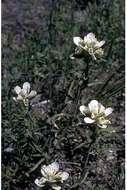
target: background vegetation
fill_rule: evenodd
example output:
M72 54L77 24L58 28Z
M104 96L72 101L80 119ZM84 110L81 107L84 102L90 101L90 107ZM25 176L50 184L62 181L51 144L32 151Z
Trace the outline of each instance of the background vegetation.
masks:
M3 10L2 43L3 47L2 56L2 154L2 190L18 190L37 189L34 180L40 176L40 168L42 164L49 164L55 160L59 161L60 165L68 171L70 175L68 182L64 184L63 189L88 190L124 190L124 95L124 1L118 0L95 0L97 1L74 0L70 1L66 0L33 0L25 1L5 0L3 3ZM104 59L99 62L90 64L88 88L81 89L80 86L84 80L83 72L85 65L82 59L71 60L70 56L74 51L73 36L83 36L90 32L95 33L99 40L106 40ZM114 108L114 112L112 115L112 125L105 130L101 130L99 142L95 143L92 150L89 151L89 145L92 140L92 135L89 127L83 122L83 118L78 109L81 104L87 104L91 99L96 99L106 106L110 106ZM38 98L33 102L40 102L44 100L51 100L47 106L37 106L27 114L25 108L20 104L16 104L13 100L14 93L13 90L16 85L22 85L26 80L32 84L32 88L38 92Z

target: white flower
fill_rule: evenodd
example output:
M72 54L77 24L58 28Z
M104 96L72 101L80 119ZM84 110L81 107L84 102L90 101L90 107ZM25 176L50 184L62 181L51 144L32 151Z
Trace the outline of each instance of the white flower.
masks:
M85 115L84 121L86 122L84 123L90 123L88 124L96 123L99 127L104 128L106 128L108 124L112 123L107 119L107 115L108 117L113 111L113 109L111 107L107 108L106 108L100 103L96 100L92 100L88 105L88 107L87 107L83 105L79 107L81 108L79 108L82 114Z
M47 166L46 165L42 166L41 171L42 177L40 179L36 179L35 182L36 185L40 187L46 186L45 185L45 183L49 183L51 185L52 189L56 190L60 190L61 188L62 187L54 183L60 182L63 183L63 181L67 180L69 176L70 175L66 172L59 171L59 164L57 162L53 162L53 163Z
M18 101L19 100L24 101L22 102L26 105L24 106L28 106L29 100L30 99L36 96L37 92L33 90L31 92L30 89L30 83L26 82L23 84L23 88L19 87L21 86L16 86L14 89L14 90L17 95L17 97L13 97L13 100Z
M101 47L104 45L105 41L98 41L93 33L91 33L87 34L84 38L85 39L83 39L79 37L74 37L73 40L76 46L80 47L79 48L84 50L88 52L93 58L95 60L97 59L96 56L98 57L99 55L99 57L103 55L103 49Z

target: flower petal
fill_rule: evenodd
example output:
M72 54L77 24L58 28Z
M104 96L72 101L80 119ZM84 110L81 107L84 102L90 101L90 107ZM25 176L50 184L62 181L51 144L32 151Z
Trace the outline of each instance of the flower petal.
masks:
M43 179L45 178L40 178L42 179L37 179L34 181L36 185L40 187L44 187L45 180Z
M25 82L23 85L23 90L27 92L25 93L29 93L30 91L30 83L29 82Z
M24 89L22 89L19 95L23 97L26 97L27 95L27 91Z
M32 90L28 96L28 98L32 98L36 96L37 94L37 92L33 90Z
M73 37L73 42L74 40L75 45L80 46L80 42L81 43L84 41L79 37Z
M103 128L107 128L107 125L98 125L99 127L105 129Z
M46 177L47 175L47 169L46 171L47 166L45 165L44 164L41 168L41 172L42 176Z
M54 174L58 172L59 170L59 163L58 162L54 162L48 166L52 167L51 168Z
M84 115L88 114L89 112L89 111L88 107L87 107L83 105L79 107L80 112Z
M92 118L86 117L84 119L85 123L89 123L90 124L95 122L95 120L90 119Z
M89 44L90 43L96 43L97 41L97 40L94 34L93 33L89 33L88 35L87 33L86 39L84 36L84 44L85 42Z
M62 172L60 176L61 176L61 182L62 182L68 179L69 175L70 174L66 172Z
M52 187L52 189L56 190L60 190L62 188L60 186L53 184L55 185L50 186Z
M19 94L17 98L17 100L23 100L23 97Z
M21 91L21 87L17 86L14 88L14 91L17 93L15 94L19 94Z
M105 111L105 107L101 104L99 102L99 113L102 113L102 115Z
M104 112L106 116L110 115L113 111L114 110L110 107L104 110L106 111Z
M105 41L99 41L101 42L96 42L96 45L94 45L98 48L102 47L105 43Z
M99 104L97 100L92 100L88 105L89 109L91 113L98 114L99 108Z
M43 176L45 176L50 175L48 176L53 175L55 175L59 170L59 164L57 162L53 162L53 163L47 166L44 165L41 169L41 172Z

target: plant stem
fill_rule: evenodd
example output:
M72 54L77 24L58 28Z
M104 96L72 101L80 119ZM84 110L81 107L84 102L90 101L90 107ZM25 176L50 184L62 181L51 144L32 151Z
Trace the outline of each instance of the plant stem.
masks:
M84 74L85 74L85 79L82 84L83 85L78 86L77 91L77 97L75 103L76 107L75 112L75 114L77 114L78 104L78 102L81 97L81 91L86 88L87 88L89 79L89 64L90 60L88 59L86 62L84 58L84 64L86 64L86 66L82 74L82 78L81 76L82 79Z
M29 175L29 174L36 170L43 161L44 163L44 158L42 158L35 164L37 165L33 165L35 166L31 168L26 174L28 177Z
M89 146L87 155L84 166L83 170L85 171L85 173L84 171L83 177L80 178L79 182L75 183L71 188L72 189L77 187L83 183L84 183L84 182L87 177L88 173L88 168L86 171L85 170L89 160L90 153L93 148L93 144L94 146L95 144L99 138L97 137L99 137L99 133L97 132L99 132L97 127L95 126L91 126L93 127L92 130L93 133L91 139L92 137L92 141Z

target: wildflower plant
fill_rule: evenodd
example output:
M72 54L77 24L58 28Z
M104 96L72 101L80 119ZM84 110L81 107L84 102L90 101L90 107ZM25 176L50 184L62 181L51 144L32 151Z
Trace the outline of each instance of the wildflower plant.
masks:
M79 107L81 108L79 108L82 114L85 116L84 121L85 123L90 124L95 123L101 128L106 128L108 124L111 124L110 120L106 118L112 113L113 109L110 107L106 108L100 103L96 100L92 100L88 105L88 107L87 107L83 105Z
M105 43L104 39L103 41L98 41L94 34L92 33L87 34L85 37L84 35L84 39L83 39L79 37L73 37L73 40L75 44L78 48L76 51L78 52L85 51L89 53L89 55L91 55L94 60L97 60L97 58L101 58L103 56L104 52L102 48L102 47Z
M114 110L110 107L106 108L100 103L96 100L91 100L87 107L85 105L81 105L79 109L81 113L85 116L84 121L87 124L92 125L94 124L101 128L105 128L111 123L108 117L112 112ZM40 178L35 179L35 184L39 187L43 188L41 187L49 186L53 189L56 190L60 190L61 188L62 183L68 179L69 178L69 174L60 170L59 165L56 161L51 164L42 166L41 171L42 177ZM79 37L74 37L73 40L76 45L77 45L78 49L78 51L84 51L91 55L94 60L95 60L103 55L103 50L101 47L104 45L105 41L98 41L93 33L90 33L82 39ZM16 102L19 101L23 101L24 105L29 108L30 104L30 100L37 95L37 91L31 90L30 91L31 87L29 82L25 82L22 88L19 86L15 86L14 90L17 95L17 97L13 97L13 98ZM95 143L98 137L98 131L96 127L91 129L93 134L92 135L92 141L89 146L88 151L90 151ZM86 60L85 59L85 54L83 59L86 63L86 67L84 68L85 78L86 78L84 88L87 88L88 82L89 63L90 59ZM47 101L42 101L42 102L34 104L32 105L31 103L31 108L35 108L41 105L46 103L47 105ZM33 120L31 115L28 111L29 118L31 122L32 126L33 124ZM80 85L79 92L81 92L82 85L81 87ZM79 99L81 95L79 93ZM54 125L57 125L54 123L53 121Z
M88 105L89 106L81 105L79 109L81 113L85 116L84 121L87 124L92 125L94 124L101 128L105 128L111 123L108 117L112 112L114 110L110 107L106 108L100 103L96 100L92 100ZM55 162L52 163L48 165L44 165L41 167L41 171L42 177L40 178L35 179L35 183L38 187L42 188L46 186L48 186L55 190L59 190L62 188L61 186L63 182L67 180L69 176L68 172L62 171L61 171L59 167L59 163ZM97 58L102 56L104 52L102 48L100 48L104 45L105 41L98 41L93 33L90 33L82 39L79 37L74 37L73 40L76 45L77 45L78 49L77 51L84 51L91 55L94 60L98 59ZM37 95L37 91L31 90L30 83L26 82L25 81L22 88L19 86L15 86L14 90L17 95L17 97L13 97L13 98L16 102L19 101L23 101L24 105L29 108L30 104L30 100ZM85 164L86 166L89 159L89 151L90 151L94 148L93 146L98 138L98 130L95 126L91 129L92 133L92 141L89 146L88 151L88 157ZM83 88L87 88L89 80L88 79L89 65L90 59L86 60L85 59L85 54L83 58L86 63L86 67L84 69L85 76L86 80L85 81L85 86L83 83ZM31 108L35 108L39 106L39 107L45 104L50 103L50 101L41 101L43 102L38 102L35 104L31 105ZM33 120L31 115L28 111L29 118L31 122L31 125L33 125ZM78 90L79 97L78 97L80 100L81 94L80 94L82 87L82 86L80 86ZM52 123L56 126L57 126L55 122L54 121L50 123ZM30 130L29 128L29 132L30 134ZM49 120L49 115L48 118Z
M20 86L16 86L14 89L14 90L17 95L17 97L13 97L13 100L17 102L18 101L23 101L24 105L28 107L29 103L29 100L33 98L37 95L37 92L35 90L31 90L30 92L31 87L29 82L26 82L24 83L22 89Z
M51 186L52 188L52 189L56 190L60 190L61 188L60 184L58 186L58 182L59 183L62 183L68 179L69 175L67 172L60 171L59 167L59 163L57 162L53 162L53 163L46 166L47 165L43 165L41 168L41 172L42 176L40 179L36 179L35 182L36 185L40 187L44 187L46 184Z
M66 189L63 183L66 182L67 189L80 189L80 187L84 189L91 189L96 188L92 183L90 176L91 168L93 173L94 173L96 165L96 159L98 152L96 147L98 147L105 143L98 143L101 138L106 139L99 134L107 133L108 129L107 127L111 124L110 116L113 112L113 108L103 106L103 102L97 94L92 94L93 100L90 101L87 106L81 104L83 95L86 103L91 98L90 94L87 96L87 88L89 89L91 77L89 72L90 66L97 69L97 64L92 64L102 58L105 53L103 47L106 41L97 39L94 33L89 33L82 38L78 36L73 36L73 45L76 51L70 58L77 58L82 62L78 65L69 63L69 55L72 50L72 47L68 48L68 42L65 46L66 50L63 54L52 47L58 40L51 36L52 31L49 32L49 40L46 39L50 45L50 52L47 46L45 51L45 41L43 45L43 39L39 45L40 40L37 30L33 47L30 38L28 40L28 47L29 53L23 54L23 56L27 56L21 62L26 61L20 76L30 70L29 79L31 76L39 88L40 95L38 97L36 90L31 90L31 85L29 82L25 82L22 87L18 86L15 86L14 91L16 95L13 100L17 102L23 102L28 111L27 114L21 110L13 115L9 113L10 118L8 123L5 122L5 129L7 124L9 124L8 131L12 133L12 147L8 142L4 149L4 152L9 155L16 150L17 154L12 165L12 169L9 175L7 171L5 175L15 187L15 183L24 184L19 188L26 189L24 182L28 185L27 180L31 183L29 188L53 189L56 190ZM65 161L69 166L69 174L65 169L61 169L59 163L56 161L48 165L42 165L40 170L40 165L56 159ZM58 24L53 22L58 19L53 19L50 13L50 19L52 23L50 23L48 29L51 29ZM111 150L109 160L112 160L114 155ZM69 37L64 36L65 44ZM41 170L41 175L39 178L37 172ZM80 115L80 111L84 118L84 123ZM106 82L102 87L103 90L107 84ZM72 33L71 31L67 31L67 35ZM8 132L6 136L9 143ZM91 184L93 185L87 187L87 184ZM16 133L16 139L13 134ZM67 63L61 64L62 61ZM96 85L93 80L92 84ZM89 31L93 31L89 27ZM37 53L35 50L41 51ZM98 92L102 92L100 88ZM13 128L9 128L13 124ZM13 190L13 186L9 187ZM105 33L103 38L106 38ZM41 88L44 91L41 93ZM87 178L89 178L88 183L87 182ZM36 48L36 42L38 46ZM34 37L32 36L32 41ZM15 110L15 105L13 104Z

